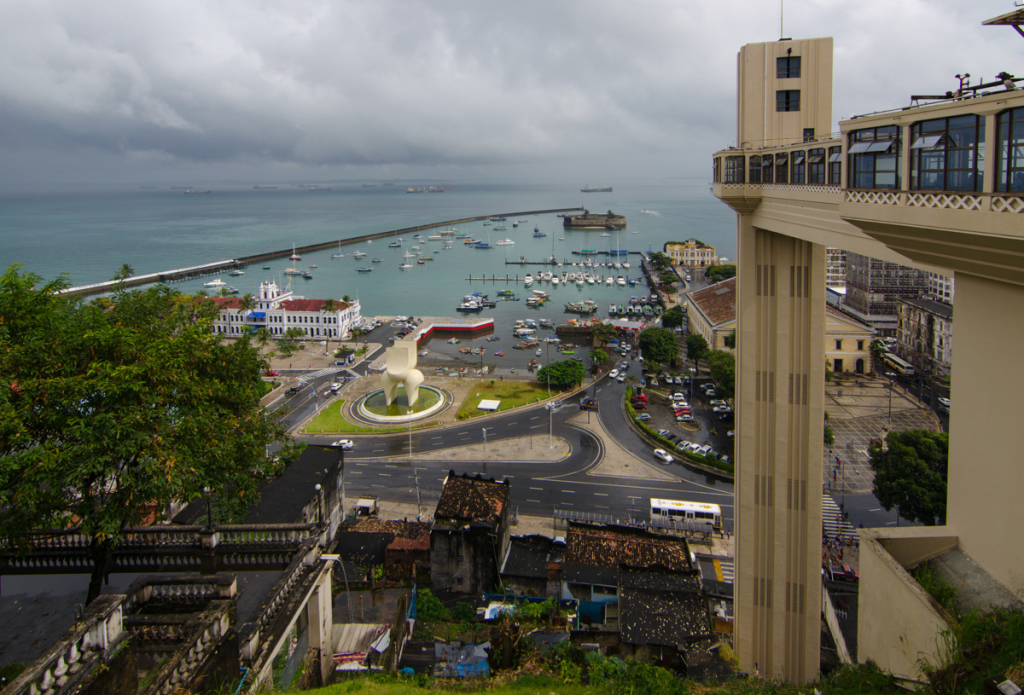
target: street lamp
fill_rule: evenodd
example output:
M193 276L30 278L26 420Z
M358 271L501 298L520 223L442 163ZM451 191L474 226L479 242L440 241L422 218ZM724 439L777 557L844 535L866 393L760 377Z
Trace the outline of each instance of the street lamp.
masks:
M551 406L550 379L550 342L546 342L546 359L548 372L546 374L546 378L548 398L547 406L549 411L549 449L553 449L553 411L550 406Z
M322 524L323 520L322 505L322 487L318 482L314 488L316 493L317 501L317 521L318 525Z
M888 425L887 429L891 429L891 416L892 394L892 390L894 382L895 373L891 373L886 373L886 377L889 379L890 383L888 403Z

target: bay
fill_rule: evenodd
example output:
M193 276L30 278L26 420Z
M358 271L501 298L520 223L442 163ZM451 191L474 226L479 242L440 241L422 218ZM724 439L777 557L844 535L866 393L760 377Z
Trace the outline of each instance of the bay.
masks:
M290 285L297 296L340 299L344 295L360 299L365 315L408 315L451 316L461 296L478 290L495 299L499 289L512 289L521 298L529 294L520 282L469 282L468 277L536 274L540 266L505 265L522 257L538 262L553 255L570 263L582 259L572 251L620 248L636 251L661 250L665 241L697 238L716 247L721 256L735 257L735 219L733 213L711 195L703 179L614 186L614 193L583 193L569 185L492 185L457 183L442 193L407 194L405 184L364 186L360 183L319 184L328 191L290 184L258 189L249 184L216 184L200 187L211 192L187 195L181 189L122 189L0 194L0 260L5 268L15 262L48 280L65 273L74 286L110 279L125 262L138 274L159 271L424 224L471 216L582 206L594 212L613 211L628 218L627 230L604 237L599 231L564 230L557 215L527 215L517 229L509 218L504 232L478 222L460 226L460 231L491 243L493 248L481 251L455 240L450 251L423 236L418 245L435 259L421 265L401 256L415 241L407 235L402 249L389 249L385 240L341 247L346 258L331 258L338 248L304 255L302 262L270 261L270 270L249 266L244 276L223 278L242 293L256 292L261 280L289 284L282 271L289 266L310 270L312 280L293 278ZM534 316L563 320L563 303L594 298L604 316L609 304L647 293L646 287L584 285L553 288L548 283L537 287L554 295L545 310L528 312L522 302L502 302L484 314L501 323L512 317ZM199 292L210 276L173 284L183 292ZM640 276L636 255L630 255L631 270L607 270L604 274ZM360 260L351 255L357 248L368 254ZM493 246L507 236L515 245ZM358 266L372 266L373 272L357 273ZM414 266L403 271L397 267L405 260ZM548 235L534 239L534 226Z

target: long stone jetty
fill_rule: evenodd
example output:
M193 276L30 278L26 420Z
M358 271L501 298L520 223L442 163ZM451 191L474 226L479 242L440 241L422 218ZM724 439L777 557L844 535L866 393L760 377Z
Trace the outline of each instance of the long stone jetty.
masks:
M252 264L289 256L295 253L301 254L333 248L340 244L352 244L443 227L490 219L492 217L508 217L573 212L583 208L574 207L568 208L497 213L430 223L416 226L340 239L336 239L298 247L285 249L154 273L136 275L123 280L113 280L68 288L61 294L82 296L112 292L119 286L123 288L140 286L157 282L166 282L180 280L216 273L235 268L242 268Z

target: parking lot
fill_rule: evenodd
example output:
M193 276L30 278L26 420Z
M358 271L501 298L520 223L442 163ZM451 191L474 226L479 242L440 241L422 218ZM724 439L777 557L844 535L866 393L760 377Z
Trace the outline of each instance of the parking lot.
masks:
M689 447L691 452L720 458L733 455L733 439L731 435L734 424L734 416L730 407L712 391L705 392L714 385L708 377L697 377L691 381L690 377L682 375L670 375L667 382L665 377L648 380L648 386L642 390L647 401L639 412L647 413L650 417L647 424L676 443L676 453L683 447ZM723 412L715 412L716 407Z

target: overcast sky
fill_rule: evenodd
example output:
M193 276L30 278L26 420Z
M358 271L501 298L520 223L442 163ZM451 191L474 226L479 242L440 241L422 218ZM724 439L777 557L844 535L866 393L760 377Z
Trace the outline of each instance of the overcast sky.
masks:
M779 39L779 0L215 0L65 0L0 0L0 186L39 182L161 182L188 176L191 180L404 179L618 183L710 175L710 153L735 141L736 54L741 44ZM1024 76L1024 39L1009 27L981 27L981 21L1014 10L1013 0L785 0L785 37L835 37L834 119L908 104L911 93L939 93L955 88L954 73L990 79L1001 70Z

